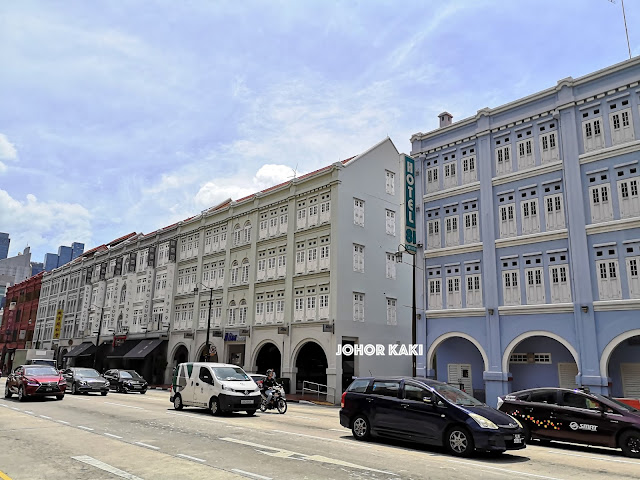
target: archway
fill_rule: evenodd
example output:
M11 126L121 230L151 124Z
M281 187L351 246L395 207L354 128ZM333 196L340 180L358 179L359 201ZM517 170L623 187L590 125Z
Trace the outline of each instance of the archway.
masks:
M483 373L488 367L486 354L478 341L465 334L457 334L453 332L439 337L431 346L428 352L428 369L435 369L435 376L437 380L447 383L460 389L484 402L486 397Z
M523 333L510 342L503 354L503 372L511 372L511 391L517 391L530 388L548 387L577 388L576 377L579 373L579 360L577 352L573 346L563 338L550 332L538 331Z
M304 381L314 382L323 385L327 385L327 376L326 371L328 364L326 355L322 347L314 341L309 341L300 348L296 357L295 365L297 369L296 382L296 390L302 391Z
M175 349L173 357L173 365L174 369L181 363L189 362L188 361L188 350L186 346L184 345L180 345Z
M601 359L601 376L604 378L609 378L609 394L614 397L635 398L640 398L640 329L636 329L624 333L611 340L604 350Z
M274 369L278 377L282 374L281 367L281 355L280 351L276 345L270 342L267 342L261 346L256 357L255 363L257 367L257 373L265 374L268 369Z
M217 363L219 361L218 356L217 348L211 343L209 345L210 349L210 353L209 362ZM201 347L198 359L199 362L205 362L206 360L205 354L206 352L206 344Z

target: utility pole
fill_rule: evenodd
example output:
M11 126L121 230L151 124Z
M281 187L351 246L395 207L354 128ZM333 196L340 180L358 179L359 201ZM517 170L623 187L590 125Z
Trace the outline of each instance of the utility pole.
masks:
M96 351L94 355L94 357L93 368L96 369L97 359L98 355L98 351L100 344L100 337L103 318L104 307L101 308L101 313L99 322L99 326L97 335L96 346Z

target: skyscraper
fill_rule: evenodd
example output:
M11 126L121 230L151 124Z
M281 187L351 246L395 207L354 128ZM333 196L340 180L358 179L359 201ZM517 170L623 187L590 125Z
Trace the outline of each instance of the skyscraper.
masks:
M0 232L0 259L4 259L8 257L8 253L10 242L9 234Z

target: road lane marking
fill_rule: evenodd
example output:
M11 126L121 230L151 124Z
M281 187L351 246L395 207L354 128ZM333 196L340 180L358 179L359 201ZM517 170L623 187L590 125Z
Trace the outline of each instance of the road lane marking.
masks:
M70 425L70 423L66 421L60 420L55 420L58 422L62 424L69 425Z
M0 402L0 406L4 407L8 407L8 405L1 403Z
M39 417L50 420L53 418L45 415L39 415ZM27 413L31 413L33 412L28 412L24 411Z
M261 480L272 480L272 478L257 474L245 471L238 469L231 469L232 472L238 473L242 475Z
M26 411L26 410L23 412L31 415L34 415L34 412L30 411Z
M105 404L114 405L123 407L136 409L145 410L143 407L132 406L124 404L109 402L102 402Z
M79 425L79 426L76 427L82 429L89 431L94 431L94 429L89 427Z
M11 409L16 411L20 411L20 409L15 407L11 407Z
M160 450L160 447L155 446L140 442L134 442L134 444L148 448L155 450Z
M397 474L347 462L319 455L308 455L287 450L275 447L267 446L243 440L227 437L221 437L220 440L239 444L255 448L259 452L263 454L280 458L286 458L299 460L316 461L314 462L336 465L361 470L397 476Z
M331 431L335 431L343 433L347 430L343 428L344 429L328 429Z
M339 443L346 444L352 446L357 445L353 441L349 441L327 438L323 437L304 434L291 432L287 431L277 430L273 429L272 432L283 433L283 434L299 436L309 438Z
M116 435L108 433L105 432L104 435L110 437L118 439L122 439L123 437Z
M602 458L593 456L576 454L560 452L555 451L551 450L544 450L548 453L569 456L584 458L588 458L590 459L608 462L622 463L640 465L640 462L636 462L629 460L621 460L609 458Z
M197 415L181 413L173 412L166 412L166 414L173 415L188 417L193 418L199 420L204 420L212 422L225 424L228 425L232 425L227 422L224 421L211 418L205 417L201 415Z
M118 476L130 480L143 480L143 479L125 471L119 469L94 458L89 456L82 456L70 457L73 459L82 462Z
M504 468L494 467L489 465L478 463L458 460L448 459L445 460L449 462L476 468L485 469L495 470L501 472L507 472L511 474L516 474L530 477L539 478L547 480L561 480L556 477L552 477L514 470Z
M177 454L178 457L180 457L195 461L203 463L207 461L204 459L202 459L183 454Z
M89 401L89 399L85 398L78 398L77 396L73 396L73 394L71 394L72 396L67 397L66 395L65 398L70 398L74 400L87 401Z
M2 472L1 470L0 472L0 479L3 480L12 480L11 477L10 477Z

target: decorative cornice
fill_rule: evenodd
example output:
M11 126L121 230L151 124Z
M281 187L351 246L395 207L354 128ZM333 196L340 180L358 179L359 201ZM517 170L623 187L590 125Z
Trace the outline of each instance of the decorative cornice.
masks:
M432 250L426 250L424 254L424 259L434 258L452 255L457 254L462 254L483 251L483 243L472 243L474 244L469 244L450 247L443 248Z
M527 305L499 306L498 311L500 315L508 315L549 314L570 313L574 312L574 303L560 303L558 304L549 304Z
M549 173L562 170L562 160L550 163L511 173L507 175L501 175L492 179L492 185L496 186L525 179L530 178Z
M609 147L595 151L586 153L579 155L579 161L581 165L609 158L616 156L640 151L640 139L635 141Z
M423 198L423 202L429 202L438 200L452 196L459 195L467 193L474 191L480 190L480 182L476 181L471 183L442 190L437 192L426 194Z
M625 299L623 300L595 301L593 303L593 307L594 311L621 311L636 310L640 310L640 299Z
M636 228L640 228L640 217L633 218L623 219L587 225L585 228L587 236L588 235L611 232L620 230L624 230Z
M446 318L469 317L483 317L487 314L485 308L462 308L458 309L449 309L427 310L425 311L425 315L427 319L432 318Z
M495 240L495 248L501 248L524 245L541 242L553 241L568 238L568 229L562 229L553 231L536 233L535 234L523 235L515 237Z

